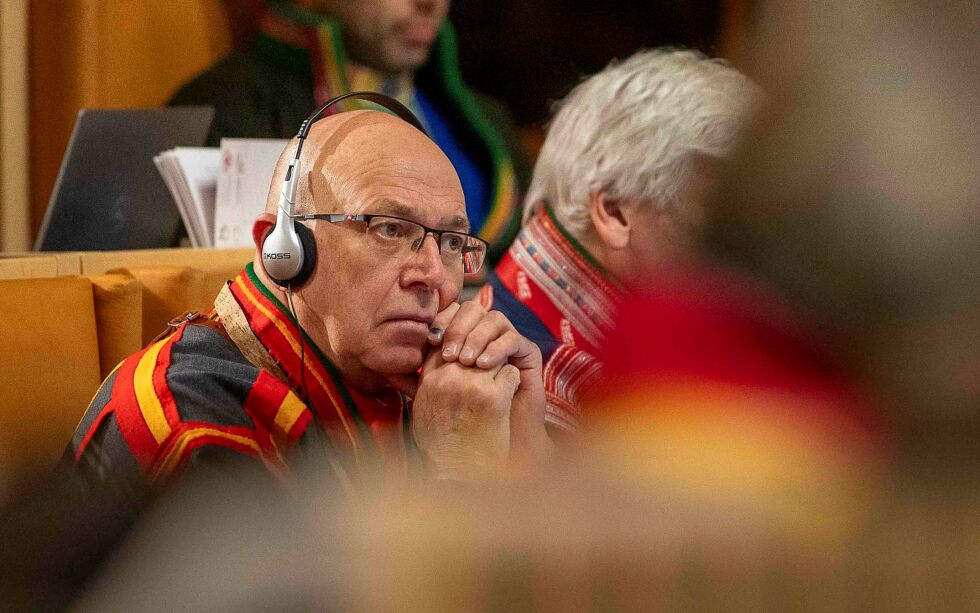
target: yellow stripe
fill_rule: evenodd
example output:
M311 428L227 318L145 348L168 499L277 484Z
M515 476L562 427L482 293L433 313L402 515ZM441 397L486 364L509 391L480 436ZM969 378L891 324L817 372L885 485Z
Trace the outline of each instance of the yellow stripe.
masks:
M322 64L325 69L327 81L331 96L336 96L347 93L348 89L345 85L345 80L336 61L330 61L330 59L335 57L335 52L333 42L332 32L329 27L322 27L317 29L317 36L321 49ZM349 99L340 102L341 109L347 111L356 109L355 102Z
M702 497L733 508L753 509L803 532L819 531L850 523L862 509L878 475L877 449L867 434L829 411L837 410L830 401L804 398L794 394L766 391L751 391L726 384L696 383L685 389L643 389L606 396L588 409L593 418L598 465L637 491L652 487L663 493L677 487L685 496Z
M489 242L494 242L500 235L510 218L515 206L514 197L514 173L510 164L503 164L500 171L499 191L491 209L491 213L478 233Z
M163 346L170 339L164 339L150 346L140 360L134 372L134 388L139 407L145 421L151 433L158 444L162 443L170 433L171 429L164 414L163 408L153 386L153 374L158 356Z
M258 308L260 312L270 320L283 335L293 350L298 355L302 355L299 345L295 342L288 329L281 319L268 310L254 295L244 283L241 276L236 278L237 284L244 293L247 299ZM329 397L346 432L352 443L356 456L361 450L357 439L352 432L343 413L340 408L343 404L342 399L337 398L317 370L310 368L310 372Z
M152 476L154 480L164 479L168 477L182 458L189 444L202 436L212 435L247 446L253 450L261 457L261 452L257 443L253 440L246 437L231 434L211 428L203 427L188 431L181 435L169 454L159 463L159 467Z
M286 325L260 302L245 284L239 276L236 282L245 295L247 299L257 307L262 314L272 321L277 328L283 335L293 350L298 356L301 352L300 345L295 341Z
M288 436L289 432L306 409L306 407L291 390L286 395L278 409L274 421L275 425L281 432L284 437Z
M370 72L364 71L359 71L355 73L350 86L351 91L380 91L381 80L378 76Z

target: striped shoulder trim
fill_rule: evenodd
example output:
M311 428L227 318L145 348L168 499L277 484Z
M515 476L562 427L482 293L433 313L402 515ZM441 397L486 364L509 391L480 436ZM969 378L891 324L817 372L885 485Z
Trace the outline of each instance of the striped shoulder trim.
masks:
M547 405L545 419L547 423L565 430L573 432L578 431L581 414L580 403L585 394L598 383L602 375L602 364L593 356L570 345L560 345L546 362L544 370L544 384Z
M212 445L229 448L239 453L261 460L268 470L287 486L295 487L295 481L281 457L264 452L253 430L237 427L224 427L204 423L184 422L173 434L165 447L161 449L161 453L158 460L148 473L152 483L159 483L167 481L182 469L195 450L205 446Z
M169 364L171 348L182 333L179 331L171 336L153 343L137 353L127 358L117 367L109 399L100 413L101 417L97 419L76 451L76 457L80 457L105 414L112 413L115 417L121 433L137 461L145 471L151 467L157 455L161 443L166 439L174 425L178 422L176 407L165 381L166 368Z
M244 403L244 410L251 417L260 440L265 443L264 447L280 456L286 453L302 435L313 419L312 413L293 391L265 370L261 370Z

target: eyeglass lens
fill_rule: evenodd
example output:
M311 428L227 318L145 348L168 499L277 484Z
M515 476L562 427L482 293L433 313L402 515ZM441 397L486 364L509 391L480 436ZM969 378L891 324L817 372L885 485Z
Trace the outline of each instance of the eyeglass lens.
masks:
M380 216L371 218L367 230L376 248L392 256L406 255L420 249L427 233L423 226L407 220ZM450 268L462 267L464 273L477 272L482 265L487 250L484 243L465 234L445 231L438 238L439 251L445 265Z

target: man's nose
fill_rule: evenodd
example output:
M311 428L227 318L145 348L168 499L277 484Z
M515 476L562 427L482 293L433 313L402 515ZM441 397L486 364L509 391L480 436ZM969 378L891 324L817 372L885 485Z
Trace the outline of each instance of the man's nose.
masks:
M409 256L403 275L403 283L408 286L416 284L422 284L428 289L439 290L445 282L447 277L447 272L441 256L437 240L430 232L423 237L421 244L417 250Z

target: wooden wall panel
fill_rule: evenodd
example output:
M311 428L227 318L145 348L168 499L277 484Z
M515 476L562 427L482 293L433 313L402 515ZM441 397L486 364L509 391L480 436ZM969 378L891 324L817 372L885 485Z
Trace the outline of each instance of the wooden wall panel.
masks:
M28 103L28 0L3 0L0 6L0 252L26 251L30 243L29 224L29 195L28 160L29 156L28 121L29 114Z
M181 84L206 68L231 48L231 35L222 2L218 0L171 0L167 2L139 2L135 0L30 0L31 68L32 236L37 234L78 110L88 108L152 107L162 105Z

